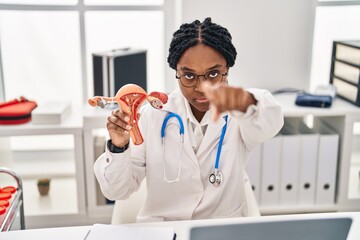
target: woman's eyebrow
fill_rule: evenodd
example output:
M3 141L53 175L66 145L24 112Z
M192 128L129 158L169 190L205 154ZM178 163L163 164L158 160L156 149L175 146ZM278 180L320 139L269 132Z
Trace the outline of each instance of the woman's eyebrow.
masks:
M186 67L181 67L180 70L185 71L189 71L196 72L196 70L189 68L185 66ZM208 68L207 70L212 70L223 66L221 64L217 64L213 66Z
M208 68L208 70L212 70L223 66L220 64L216 64L215 66Z
M189 71L196 72L196 71L187 67L181 67L180 70L187 71Z

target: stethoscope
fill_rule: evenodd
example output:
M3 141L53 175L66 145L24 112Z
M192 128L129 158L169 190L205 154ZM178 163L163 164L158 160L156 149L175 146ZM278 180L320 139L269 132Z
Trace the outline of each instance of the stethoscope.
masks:
M182 161L182 157L184 138L184 125L182 120L180 116L176 113L170 112L165 118L163 122L161 130L161 134L163 154L163 180L168 183L179 182L181 173ZM166 173L165 154L165 131L168 125L167 122L172 118L176 118L179 124L179 130L181 146L181 153L180 157L179 162L177 177L173 179L169 178ZM215 163L214 167L214 171L209 177L209 182L215 186L219 186L223 180L223 174L219 170L219 166L222 146L226 131L227 127L228 115L224 116L225 121L225 125L223 126L221 134L217 151Z

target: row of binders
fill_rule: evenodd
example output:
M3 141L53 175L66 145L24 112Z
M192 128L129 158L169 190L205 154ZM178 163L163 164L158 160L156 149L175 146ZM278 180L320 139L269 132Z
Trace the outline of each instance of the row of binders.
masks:
M319 205L328 206L335 204L335 195L337 166L339 143L339 134L337 133L325 123L320 123L315 128L310 128L304 124L302 120L295 118L287 118L285 122L284 126L278 135L258 146L252 153L247 164L247 170L258 204L263 207L272 206L300 206Z

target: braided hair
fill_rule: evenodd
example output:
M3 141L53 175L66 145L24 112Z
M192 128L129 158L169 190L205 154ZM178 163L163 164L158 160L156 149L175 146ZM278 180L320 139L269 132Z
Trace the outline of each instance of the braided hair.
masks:
M232 42L232 38L230 34L227 29L219 25L212 22L210 16L202 22L196 20L191 23L186 23L182 24L178 30L174 32L172 40L170 44L169 53L167 60L170 67L176 70L177 63L184 52L189 48L196 45L201 44L207 45L215 49L222 54L225 59L229 68L234 65L237 53L235 48Z

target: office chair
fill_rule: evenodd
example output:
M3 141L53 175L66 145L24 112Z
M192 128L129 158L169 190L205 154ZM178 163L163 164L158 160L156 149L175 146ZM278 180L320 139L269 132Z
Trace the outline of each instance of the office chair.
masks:
M260 212L256 198L253 190L251 184L250 180L246 180L245 185L245 192L247 204L248 210L248 216L251 217L257 217L261 215Z
M124 200L116 200L114 206L112 217L111 224L136 223L136 217L139 211L145 200L146 194L146 179L144 179L141 184L137 192L134 192L128 199Z

